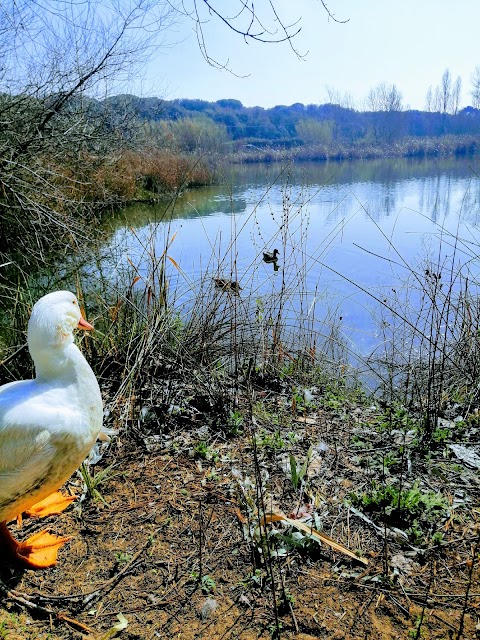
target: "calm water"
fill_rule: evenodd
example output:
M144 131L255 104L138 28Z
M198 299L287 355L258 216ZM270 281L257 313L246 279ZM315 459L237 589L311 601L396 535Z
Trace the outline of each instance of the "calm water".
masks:
M180 272L169 262L169 276L171 294L187 306L191 303L191 292L202 281L212 287L212 277L233 278L243 286L240 297L267 298L284 287L292 300L290 312L294 318L298 309L324 332L329 329L321 323L334 316L341 319L342 332L347 340L365 353L379 340L375 316L377 303L365 290L382 299L388 298L392 288L400 286L407 273L405 264L423 274L427 258L448 262L453 254L451 234L462 237L461 251L457 251L457 259L468 261L476 274L477 241L480 237L480 187L478 158L414 160L401 159L264 166L260 165L231 167L219 186L190 191L177 200L172 210L166 213L164 205L155 207L140 205L127 208L111 222L111 239L105 251L111 276L131 264L144 278L148 277L150 255L162 256L167 235L174 238L167 253L180 267ZM280 251L278 272L262 261L262 251L275 249Z

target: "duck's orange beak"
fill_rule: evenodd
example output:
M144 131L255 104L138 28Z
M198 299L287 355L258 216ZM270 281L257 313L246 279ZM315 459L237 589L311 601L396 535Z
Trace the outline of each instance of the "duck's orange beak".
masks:
M82 316L79 321L77 327L77 328L85 330L93 330L94 328L91 324L86 321Z

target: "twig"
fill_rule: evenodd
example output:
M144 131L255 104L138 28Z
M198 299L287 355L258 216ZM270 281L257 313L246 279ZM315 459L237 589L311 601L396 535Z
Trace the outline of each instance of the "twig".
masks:
M0 592L9 599L15 602L28 608L41 613L47 616L53 616L57 617L57 613L51 609L46 607L43 607L33 602L26 597L14 591L8 589L8 588L0 579Z
M32 597L41 601L54 601L78 599L83 599L83 604L84 606L91 602L94 598L94 597L124 576L145 550L145 549L152 544L149 538L139 550L124 566L120 571L100 586L91 591L86 593L57 596L51 595L36 594ZM47 612L55 615L57 614L51 610Z
M460 640L463 634L464 621L469 599L469 594L472 584L473 575L476 563L477 556L480 543L480 526L478 532L478 536L476 542L472 551L472 558L470 562L467 586L464 596L464 602L463 604L460 622L456 639Z

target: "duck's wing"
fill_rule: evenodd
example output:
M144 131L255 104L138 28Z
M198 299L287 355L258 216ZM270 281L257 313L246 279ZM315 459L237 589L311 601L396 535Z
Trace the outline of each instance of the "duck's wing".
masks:
M56 456L58 465L59 440L65 439L68 447L69 434L67 429L69 421L75 418L70 407L66 404L51 403L48 392L39 393L34 381L21 381L0 387L0 521L2 511L22 496L35 491L46 482L51 473ZM55 397L57 401L62 395L61 391L56 390Z

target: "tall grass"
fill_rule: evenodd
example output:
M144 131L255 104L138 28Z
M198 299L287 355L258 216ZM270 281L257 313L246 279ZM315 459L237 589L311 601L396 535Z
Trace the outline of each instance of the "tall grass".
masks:
M355 383L351 350L341 332L338 307L326 305L327 292L309 281L309 272L320 256L308 254L307 241L310 220L305 192L290 189L287 166L274 179L284 180L282 208L271 210L274 231L266 237L254 206L250 214L256 258L248 266L238 260L237 240L244 228L237 228L233 216L230 238L211 238L211 255L204 259L203 272L192 281L175 258L176 239L165 220L152 226L148 236L135 235L140 251L136 262L121 255L110 264L99 255L89 254L87 270L74 261L62 268L61 277L42 275L34 283L31 276L10 265L0 269L0 292L3 311L2 346L2 378L13 379L32 370L24 347L26 322L34 300L43 292L62 285L75 289L97 328L96 335L82 338L96 371L111 390L111 401L121 409L122 421L133 421L146 402L145 389L166 415L181 394L179 383L192 385L194 402L218 412L220 422L236 403L235 396L247 376L258 385L283 385L288 380L312 379L312 372ZM421 439L425 446L432 440L438 421L456 403L463 413L472 413L479 405L478 376L480 369L479 337L480 307L478 300L475 244L441 230L437 258L426 259L417 266L403 264L408 275L385 300L371 295L379 305L382 342L370 357L355 356L378 381L377 389L384 403L400 403L420 416L423 426ZM280 266L262 262L262 253L279 248ZM239 283L239 290L217 283ZM163 248L159 240L160 229L165 231ZM154 389L151 380L162 380Z
M232 217L230 236L211 239L211 254L204 259L202 270L196 277L186 275L176 251L177 240L166 214L146 232L132 231L139 249L135 259L125 256L121 247L108 259L93 250L84 264L63 265L62 278L45 274L37 279L8 265L0 271L2 322L0 368L2 382L31 375L32 369L25 347L25 329L33 301L54 286L74 289L96 331L81 338L82 346L97 375L106 398L111 420L129 437L143 441L151 435L161 438L176 430L208 425L227 438L232 434L232 417L241 408L254 466L254 503L249 515L259 523L262 549L270 578L276 633L280 638L279 609L286 580L265 524L268 507L267 478L260 463L254 407L258 399L268 394L289 399L294 413L314 386L324 398L333 389L357 388L358 377L352 365L351 349L342 333L338 307L327 305L327 295L318 281L312 285L308 276L324 250L309 255L307 243L310 222L305 192L290 189L287 170L282 168L283 196L281 209L271 209L274 230L266 236L256 206L250 213L255 260L245 265L239 256L238 239L243 230ZM411 492L420 495L408 463L411 447L422 457L436 442L440 417L476 416L480 407L478 376L480 369L480 305L478 300L475 244L440 230L438 252L416 265L407 264L397 255L407 274L387 298L371 297L379 306L382 343L370 357L355 356L377 382L377 401L387 408L381 428L401 432L398 484L387 483L383 474L380 493L387 487L399 513L402 499ZM278 248L278 264L264 263L262 255ZM389 574L387 533L384 540L384 573ZM411 429L418 442L408 449L407 436Z
M467 416L478 410L480 399L478 380L480 361L480 314L478 280L478 264L475 249L471 242L441 230L436 256L423 259L417 266L406 265L407 274L400 286L391 291L391 299L385 300L381 315L382 347L370 358L378 375L381 397L390 404L401 403L422 420L421 440L425 447L430 444L440 418L451 415L452 411Z

